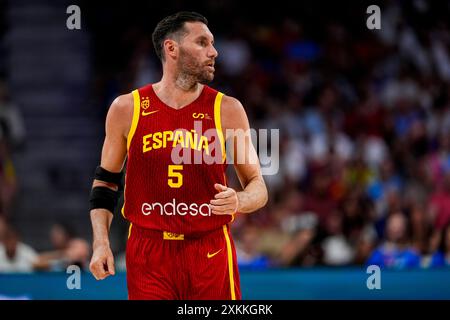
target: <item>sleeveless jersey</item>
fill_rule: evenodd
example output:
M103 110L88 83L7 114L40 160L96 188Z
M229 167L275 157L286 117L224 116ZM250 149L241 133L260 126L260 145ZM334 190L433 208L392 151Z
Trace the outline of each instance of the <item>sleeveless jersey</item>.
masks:
M172 234L192 235L217 229L233 220L235 215L216 215L211 213L209 202L218 192L214 187L215 182L226 185L226 176L225 145L221 126L220 111L223 94L205 85L197 100L177 110L160 101L151 84L132 91L134 102L133 119L127 142L128 154L125 181L123 215L134 225L144 228L163 231Z

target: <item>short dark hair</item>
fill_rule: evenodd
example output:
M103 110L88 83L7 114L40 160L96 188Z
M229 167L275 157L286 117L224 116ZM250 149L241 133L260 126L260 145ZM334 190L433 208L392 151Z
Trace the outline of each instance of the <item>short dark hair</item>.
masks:
M208 26L208 20L199 13L193 12L182 11L166 17L159 22L156 26L152 34L152 39L155 51L160 60L164 62L163 45L164 42L169 36L177 34L176 36L180 36L185 34L186 32L184 28L185 22L201 22Z

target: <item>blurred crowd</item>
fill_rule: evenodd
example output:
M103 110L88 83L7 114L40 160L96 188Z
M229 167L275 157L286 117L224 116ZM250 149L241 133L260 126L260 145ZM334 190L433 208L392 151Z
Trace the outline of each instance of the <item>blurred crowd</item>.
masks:
M248 268L379 265L388 268L426 268L450 266L450 43L449 6L441 6L425 1L384 1L382 7L382 30L367 30L364 19L337 19L327 12L315 12L314 19L296 19L294 15L266 23L241 20L227 29L215 29L216 21L208 16L219 54L215 81L212 86L239 99L247 110L252 128L280 129L279 174L265 176L270 198L267 206L254 214L238 215L232 227L235 238L240 268ZM109 104L115 96L149 82L158 81L162 71L149 40L153 25L144 30L130 28L117 40L115 52L109 51L108 59L100 61L105 49L94 48L93 60L98 62L92 93L103 117ZM39 255L19 242L17 231L0 232L0 271L7 269L13 246L23 253L24 260L32 261L30 269L53 269L65 261L87 261L89 254L88 245L81 239L73 239L67 229L59 225L65 235L52 235L55 251ZM3 209L14 191L14 174L8 170L8 156L0 146L0 173ZM93 40L101 38L103 33L92 21ZM111 12L104 12L102 23L115 17ZM131 52L122 54L132 41ZM103 32L111 34L111 30L104 27ZM319 13L322 17L314 24Z
M7 221L4 217L0 216L0 272L21 272L44 271L66 271L66 268L71 265L76 265L82 270L87 270L89 258L91 253L89 243L84 239L76 237L71 226L64 222L55 222L51 227L49 233L49 241L53 249L43 252L38 252L31 246L22 242L19 231Z
M366 30L363 37L343 21L326 24L322 38L310 37L301 22L287 19L275 27L254 29L241 38L222 39L219 48L222 52L219 62L232 92L242 100L252 118L252 123L260 128L280 128L280 174L265 177L271 198L269 205L258 214L240 217L235 224L241 266L254 267L281 266L342 266L372 264L393 268L450 266L450 30L448 20L434 15L430 3L415 1L402 8L399 2L388 2L382 9L382 29L372 32ZM261 55L262 50L271 52L270 58Z
M16 226L14 214L15 202L20 198L19 194L18 180L14 163L14 154L18 152L24 147L26 134L24 122L18 107L12 100L6 82L0 79L0 272L28 272L40 270L45 271L65 271L68 265L78 265L81 269L86 269L90 256L90 246L86 240L77 237L71 225L63 221L59 222L55 220L49 230L48 241L52 249L44 252L37 252L32 246L21 241L20 226Z

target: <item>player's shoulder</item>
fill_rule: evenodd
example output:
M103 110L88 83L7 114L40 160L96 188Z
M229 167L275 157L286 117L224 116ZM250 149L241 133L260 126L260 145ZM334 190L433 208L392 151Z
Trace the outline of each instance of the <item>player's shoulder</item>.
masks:
M221 111L221 120L223 129L230 129L243 128L248 126L248 121L246 113L244 108L241 102L237 98L227 95L222 96Z
M245 112L244 108L242 104L237 98L227 95L223 95L221 106L222 104L222 109L224 112L232 114L237 112L240 113Z
M126 94L120 95L113 100L108 111L106 122L108 127L118 130L126 133L131 124L134 109L133 106L134 103L132 93L128 93Z
M133 106L134 102L133 97L131 93L127 93L127 94L120 95L113 100L108 111L108 118L113 119L127 119L131 117L132 117L133 111Z
M113 100L110 107L110 111L116 112L118 113L129 112L133 110L133 104L134 102L132 93L128 93L126 94L120 95Z

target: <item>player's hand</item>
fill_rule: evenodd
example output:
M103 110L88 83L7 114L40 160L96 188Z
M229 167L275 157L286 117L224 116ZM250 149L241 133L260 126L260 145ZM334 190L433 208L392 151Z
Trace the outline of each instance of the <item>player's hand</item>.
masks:
M239 202L237 192L233 189L217 183L214 186L218 192L215 196L213 200L210 201L210 206L212 214L220 215L224 215L228 214L229 215L234 214L238 210Z
M95 278L98 280L103 280L110 275L115 275L114 258L112 252L108 244L102 244L94 247L93 255L90 264L90 270Z

